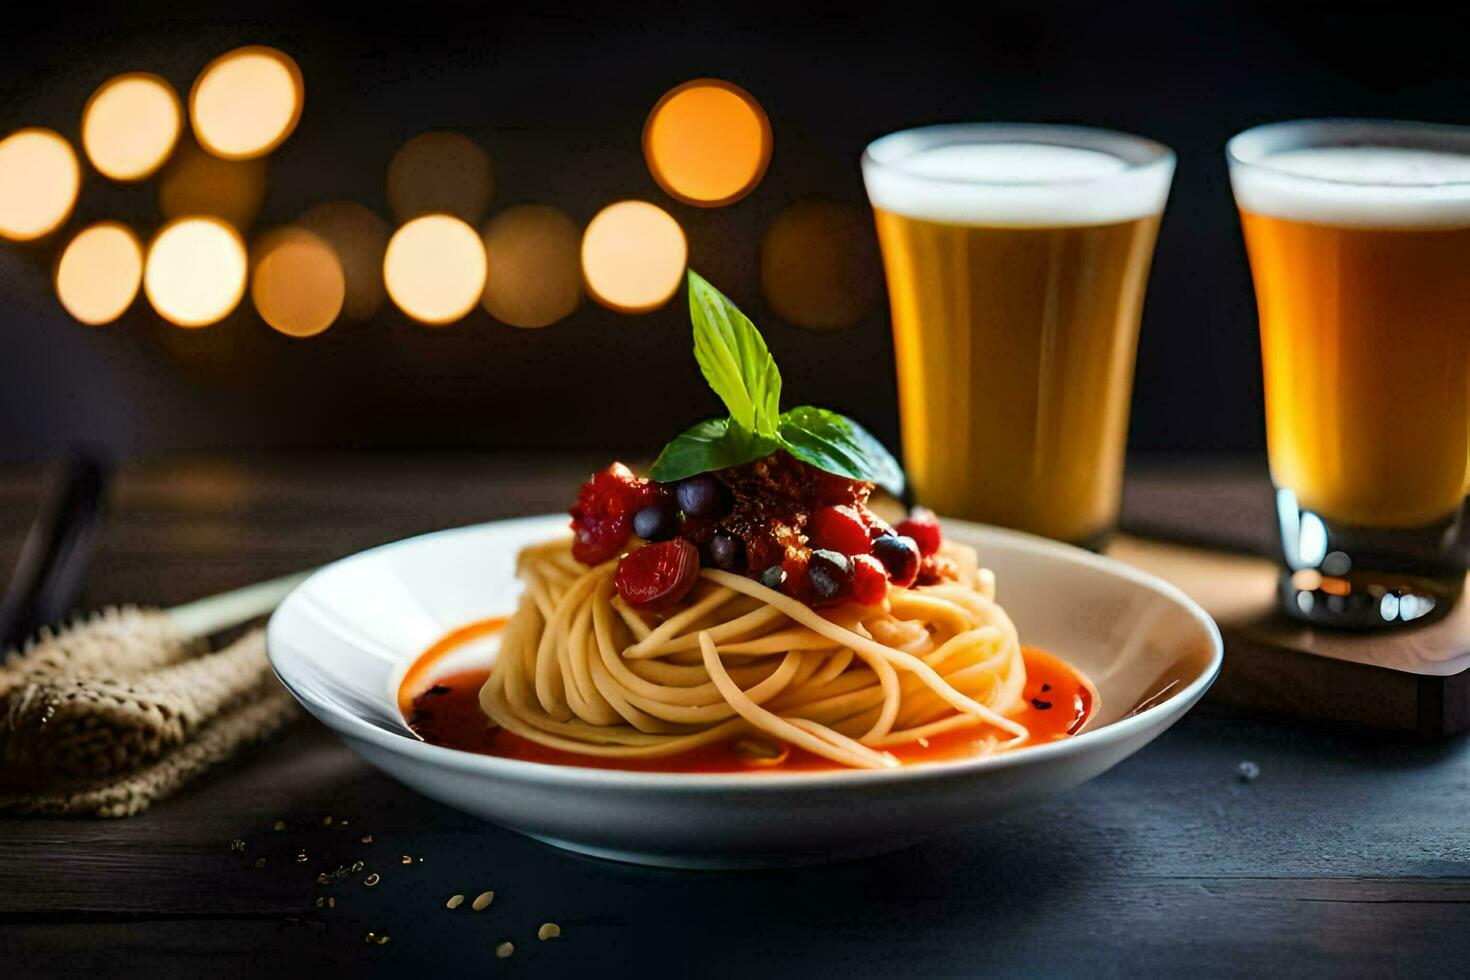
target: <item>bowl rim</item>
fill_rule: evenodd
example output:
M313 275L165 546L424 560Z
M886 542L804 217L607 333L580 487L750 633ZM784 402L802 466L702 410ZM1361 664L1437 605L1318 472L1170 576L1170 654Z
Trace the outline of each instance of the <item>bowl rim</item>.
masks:
M1051 559L1082 565L1128 580L1174 602L1203 627L1211 646L1209 663L1191 682L1153 706L1067 739L991 755L883 770L836 769L811 772L767 773L765 778L753 779L749 773L677 773L605 769L551 764L482 754L440 746L382 728L332 702L319 700L291 683L280 664L282 612L304 600L313 581L340 565L381 552L436 538L509 525L530 525L565 519L563 514L542 514L485 522L428 532L365 549L320 567L286 597L271 616L267 629L267 651L272 671L285 688L315 717L339 735L363 741L416 762L492 779L580 788L654 793L705 792L781 793L799 789L834 789L862 785L881 786L955 778L1079 755L1147 731L1186 712L1216 680L1223 661L1223 642L1218 626L1199 604L1172 583L1115 559L1024 532L941 516L940 523L1007 542ZM310 656L302 647L291 644L293 653Z

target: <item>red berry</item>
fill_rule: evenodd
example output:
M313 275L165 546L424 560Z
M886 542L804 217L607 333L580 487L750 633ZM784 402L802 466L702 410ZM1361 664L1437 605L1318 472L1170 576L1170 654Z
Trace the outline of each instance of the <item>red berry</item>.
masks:
M857 555L852 558L853 580L851 598L858 603L865 605L879 605L887 595L888 585L888 578L883 565L879 560L871 555Z
M812 590L808 575L809 553L789 554L780 564L784 576L780 587L782 592L809 605L814 601L816 595Z
M668 608L683 599L694 586L699 574L699 552L692 543L683 538L645 546L622 557L618 565L615 576L615 584L620 595L628 604L636 609L654 611Z
M657 488L648 481L639 479L623 464L616 463L596 474L581 488L577 501L570 510L574 535L573 556L587 565L599 564L616 556L627 543L632 533L634 515L657 495Z
M855 507L848 505L838 505L818 509L810 515L805 532L813 549L834 551L844 555L868 554L872 548L867 525Z
M868 528L869 538L874 541L885 535L891 535L895 533L891 525L880 517L863 508L862 515Z
M907 519L896 526L895 531L898 535L910 537L914 540L923 556L933 555L939 550L942 539L939 523L933 512L925 508L914 508Z

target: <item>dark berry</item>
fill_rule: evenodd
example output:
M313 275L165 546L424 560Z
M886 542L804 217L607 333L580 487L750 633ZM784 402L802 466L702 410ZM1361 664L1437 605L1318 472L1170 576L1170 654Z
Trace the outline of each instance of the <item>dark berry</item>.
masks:
M812 552L808 565L807 574L812 588L818 598L828 600L839 598L852 587L852 564L846 555L830 550L820 549Z
M701 473L681 482L675 492L679 500L679 505L689 517L722 517L729 513L734 502L731 498L731 492L727 486L710 473Z
M678 504L685 514L698 518L718 518L727 513L732 505L729 492L723 483L711 474L700 474L678 483L676 492Z
M787 576L785 569L778 563L769 567L762 572L759 579L762 585L775 590L779 590L786 580Z
M683 538L649 545L623 556L619 563L615 575L615 585L620 596L632 607L643 610L658 610L668 608L683 599L694 586L699 574L699 554L694 545Z
M888 577L883 565L873 555L857 555L852 558L853 581L851 598L855 601L864 605L878 605L886 598L888 589Z
M639 510L634 516L633 523L634 534L647 541L654 542L666 541L676 536L679 531L678 509L672 500L666 497L661 497Z
M585 564L595 565L615 557L626 544L633 530L633 515L648 503L654 491L648 481L638 479L624 464L616 463L595 475L581 489L577 500L570 510L574 535L573 556Z
M710 557L718 568L733 572L743 571L746 563L746 550L743 540L733 535L722 532L715 535L709 545Z
M913 584L919 572L921 557L918 546L911 537L889 534L875 540L872 545L872 555L881 562L893 584L899 587L907 587Z
M923 556L929 556L938 552L942 539L939 523L932 511L922 507L911 510L910 516L895 528L897 534L910 537L914 540Z
M805 529L809 541L815 549L835 551L845 555L865 554L869 552L871 545L867 526L855 507L848 505L839 505L820 508L811 514Z

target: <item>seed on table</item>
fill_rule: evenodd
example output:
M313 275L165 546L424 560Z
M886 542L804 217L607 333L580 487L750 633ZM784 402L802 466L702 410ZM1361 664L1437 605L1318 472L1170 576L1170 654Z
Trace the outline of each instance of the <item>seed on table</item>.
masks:
M360 842L364 844L370 844L373 842L373 838L371 834L366 834L368 835L364 835L360 838Z
M401 856L401 864L406 865L410 865L414 862L410 855L405 854Z
M542 924L539 928L537 934L538 939L543 941L561 936L561 930L558 924L551 922L547 922Z
M514 951L514 944L506 940L495 947L495 957L502 959L510 957Z
M363 881L363 885L367 887L373 887L377 885L381 879L379 874L375 872L368 875Z
M453 910L458 908L464 901L465 897L463 894L456 894L451 896L446 903L446 908Z
M334 877L326 872L320 872L316 880L318 885L325 885L330 884Z
M238 852L243 852L246 848L246 842L242 839L236 839L231 840L230 847L231 851Z
M274 822L272 830L277 831L281 831L287 828L285 821L279 819Z
M366 864L361 860L359 860L354 862L350 869L354 873L362 871Z
M365 943L370 944L383 945L390 941L390 937L386 934L379 934L369 931L365 937Z
M259 869L266 867L266 859L263 857L257 859L254 863L254 868Z
M305 863L308 859L307 853L303 850L297 853L296 858L297 863Z
M493 902L495 895L494 891L485 891L476 897L472 903L472 909L477 912L485 909Z

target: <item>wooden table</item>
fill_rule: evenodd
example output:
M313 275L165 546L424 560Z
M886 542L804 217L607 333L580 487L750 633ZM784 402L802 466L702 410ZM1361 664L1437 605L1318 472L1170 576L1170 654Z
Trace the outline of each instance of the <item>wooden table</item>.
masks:
M572 856L478 822L413 794L365 765L311 721L134 820L0 819L0 974L119 972L172 976L331 969L345 976L413 970L458 975L619 976L918 976L938 974L1463 974L1470 936L1470 741L1424 743L1241 717L1203 706L1135 758L1062 797L896 855L833 867L770 873L696 874L634 868ZM303 567L408 533L562 506L590 458L485 456L182 459L125 468L83 601L172 603ZM1244 549L1270 543L1270 502L1258 468L1188 472L1175 465L1133 468L1125 522L1136 530L1169 530L1205 513ZM0 566L8 568L35 503L37 470L0 468ZM446 911L448 896L497 892L486 912ZM362 859L365 868L342 883L317 885L320 869ZM535 929L546 920L561 924L562 938L539 943ZM1236 776L1242 760L1260 767L1252 783ZM493 948L509 938L517 952L501 962ZM359 884L371 870L382 876L376 888ZM365 943L367 932L389 935L387 944Z

